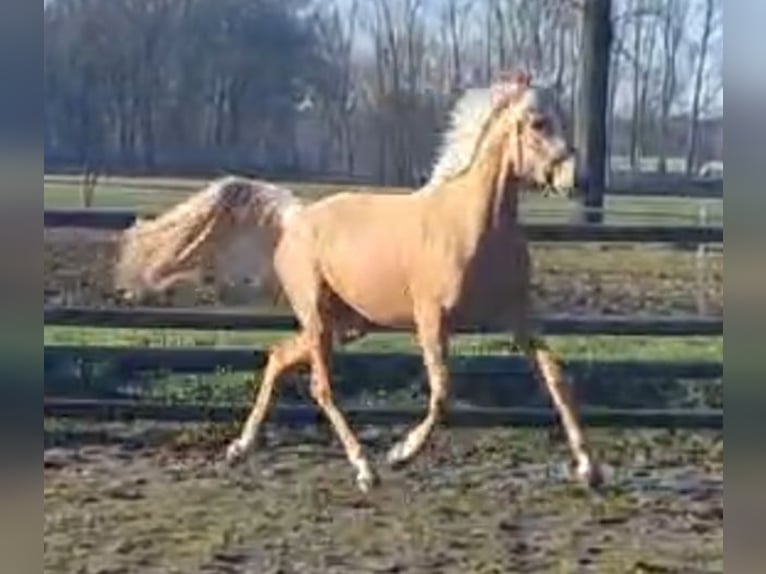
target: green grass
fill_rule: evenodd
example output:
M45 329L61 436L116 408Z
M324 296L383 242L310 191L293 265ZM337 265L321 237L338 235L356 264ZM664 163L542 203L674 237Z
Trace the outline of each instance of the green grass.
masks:
M546 339L566 359L602 360L611 359L662 360L709 360L720 361L723 357L723 337L717 337L578 336L553 336ZM184 346L243 347L264 348L288 336L288 332L245 332L138 329L105 329L93 327L62 327L46 326L44 330L44 345L100 345L170 347ZM512 352L511 339L495 335L460 335L452 338L452 353L461 355L508 354ZM347 351L382 352L419 352L412 337L406 334L386 334L371 335L346 347Z
M114 187L96 189L94 207L101 208L111 208L136 209L142 212L154 212L164 209L173 204L184 199L189 192L164 190L153 192L121 187ZM50 184L46 183L44 187L44 208L75 208L81 206L81 199L79 190L76 185L60 184Z
M701 206L705 205L709 224L723 224L723 201L716 199L699 200L675 197L606 197L607 222L617 224L690 224L698 221ZM135 209L143 213L156 213L182 200L190 193L199 189L205 184L205 180L187 179L133 178L111 178L98 185L95 195L95 207ZM568 221L577 214L577 202L563 198L547 198L536 195L526 194L521 201L522 218L529 221ZM46 208L79 207L81 203L78 178L46 176L44 187L44 204ZM410 193L410 189L284 182L303 198L314 199L342 191L369 191L381 193Z
M549 341L564 361L652 360L681 361L721 361L723 356L723 337L672 337L668 338L591 336L550 336ZM237 347L261 349L285 337L290 333L260 332L203 332L188 330L101 329L96 328L46 327L44 331L44 345L71 345L148 346L162 348L203 346L224 348ZM215 404L247 401L260 380L261 372L231 372L226 368L213 373L187 374L162 372L144 373L131 379L154 399L172 402L193 402ZM668 386L651 384L625 390L617 386L607 392L613 401L629 400L636 394L656 402L658 394L670 401L703 397L707 404L720 394L718 384L705 382L687 387L684 382ZM361 390L354 387L354 393L361 402L384 400L387 405L412 403L412 387L400 384L401 373L391 372L363 375L369 385ZM508 355L515 353L509 338L492 335L484 336L465 335L453 337L452 356ZM402 353L419 353L412 338L404 334L375 334L337 351L343 352ZM91 390L115 388L110 370L99 367L88 376ZM341 377L335 382L350 391L347 382ZM603 390L597 392L600 401L606 397ZM54 374L51 384L56 384Z

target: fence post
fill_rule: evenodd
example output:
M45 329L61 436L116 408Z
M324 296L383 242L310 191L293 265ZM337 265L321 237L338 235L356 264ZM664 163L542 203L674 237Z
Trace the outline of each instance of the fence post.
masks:
M574 144L577 151L578 177L578 185L584 197L581 219L584 223L602 223L606 172L608 91L610 54L612 37L611 22L611 0L585 0L581 5L582 29L578 95L575 122Z

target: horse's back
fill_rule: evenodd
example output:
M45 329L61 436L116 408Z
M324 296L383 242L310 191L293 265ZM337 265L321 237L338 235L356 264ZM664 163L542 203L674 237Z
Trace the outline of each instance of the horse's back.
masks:
M411 251L417 247L419 232L419 210L412 196L400 195L343 193L328 197L307 207L287 232L279 249L281 258L286 260L281 266L286 274L297 274L291 268L290 260L302 259L301 265L309 261L319 280L342 301L367 321L382 325L406 325L412 322L412 300L410 294L409 264Z

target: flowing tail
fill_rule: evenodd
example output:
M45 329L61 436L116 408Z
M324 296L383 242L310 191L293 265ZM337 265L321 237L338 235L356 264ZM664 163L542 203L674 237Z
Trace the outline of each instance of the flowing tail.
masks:
M217 180L155 219L139 221L125 232L120 242L115 273L116 287L129 297L134 298L149 291L162 291L180 280L201 281L204 272L211 271L217 279L246 271L250 279L262 280L271 274L273 251L282 232L304 204L288 189L265 182L229 176Z

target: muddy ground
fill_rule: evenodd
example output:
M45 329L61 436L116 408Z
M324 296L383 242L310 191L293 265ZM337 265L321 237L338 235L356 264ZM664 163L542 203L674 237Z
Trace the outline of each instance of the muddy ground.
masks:
M559 436L543 430L439 430L422 456L406 469L388 470L379 462L383 483L367 497L356 491L351 470L325 426L299 431L270 427L261 446L246 465L232 470L220 466L220 450L234 429L164 429L135 425L87 426L87 433L57 430L46 434L44 555L46 572L111 573L375 573L642 572L646 573L723 572L723 446L721 433L594 430L592 436L598 452L607 465L608 484L597 494L584 491L566 479L568 453ZM377 462L403 428L360 428L372 459Z

